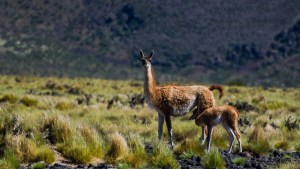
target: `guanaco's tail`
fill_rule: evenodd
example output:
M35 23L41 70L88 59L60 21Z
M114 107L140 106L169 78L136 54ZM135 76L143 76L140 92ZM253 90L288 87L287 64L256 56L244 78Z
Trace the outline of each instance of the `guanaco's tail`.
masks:
M219 91L219 100L224 94L224 89L222 85L216 84L214 84L210 86L209 89L210 90L212 91L216 89Z

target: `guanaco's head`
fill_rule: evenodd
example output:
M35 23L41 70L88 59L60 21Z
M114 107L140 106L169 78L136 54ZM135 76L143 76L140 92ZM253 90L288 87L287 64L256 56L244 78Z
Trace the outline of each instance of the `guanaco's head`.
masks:
M149 56L144 56L143 52L140 48L140 58L142 63L145 68L149 68L151 65L152 58L154 53L154 51L152 50Z

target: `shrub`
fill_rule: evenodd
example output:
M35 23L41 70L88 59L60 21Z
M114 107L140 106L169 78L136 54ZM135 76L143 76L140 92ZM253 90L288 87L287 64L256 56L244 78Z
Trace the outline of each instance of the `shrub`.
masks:
M247 159L243 157L239 157L232 159L232 163L239 165L243 165L247 163Z
M28 107L33 107L38 105L38 101L35 99L28 96L25 96L21 98L20 103L21 103Z
M205 169L218 168L218 169L225 168L225 162L224 160L217 149L213 148L210 152L204 155L202 162L202 164Z
M0 97L0 102L8 102L12 104L17 102L18 101L18 97L14 95L10 94L6 94L8 95L4 95L1 99Z
M285 141L280 141L276 143L275 146L276 149L281 149L286 151L287 150L290 148L289 142Z
M129 152L129 149L126 141L124 137L120 133L116 132L112 134L111 137L110 142L111 140L110 147L110 148L107 154L108 161L113 162L119 161L124 159Z

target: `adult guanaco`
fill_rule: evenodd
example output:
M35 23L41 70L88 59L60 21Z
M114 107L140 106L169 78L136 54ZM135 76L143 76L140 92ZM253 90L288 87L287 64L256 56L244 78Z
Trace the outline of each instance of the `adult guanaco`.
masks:
M194 118L206 109L215 105L215 100L213 95L212 90L216 89L220 92L218 97L222 97L223 93L223 87L220 85L213 85L209 87L199 85L195 86L182 86L168 85L158 86L155 80L153 68L151 63L154 53L153 49L149 56L144 56L142 50L140 50L140 58L144 68L145 77L144 84L144 91L145 99L149 106L150 107L155 109L158 113L158 137L161 141L164 121L166 121L170 143L171 149L174 146L173 139L171 119L171 116L177 117L182 116L190 112L193 108L197 107L194 112L190 119ZM202 139L204 143L205 129L206 128L202 127Z
M208 152L210 149L210 145L213 129L213 127L221 123L229 135L230 137L230 142L229 147L227 151L227 153L231 153L235 137L238 141L239 147L239 151L242 152L242 148L240 134L238 128L238 121L239 113L236 108L233 107L228 105L225 105L221 106L214 106L207 109L198 116L195 120L196 125L201 126L207 126L208 132L208 134L206 140L206 151Z

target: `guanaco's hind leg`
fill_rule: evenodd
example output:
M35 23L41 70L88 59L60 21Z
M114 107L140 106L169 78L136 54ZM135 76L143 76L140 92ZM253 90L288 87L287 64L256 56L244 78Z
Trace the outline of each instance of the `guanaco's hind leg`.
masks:
M227 123L223 123L223 126L227 132L230 138L229 149L228 147L227 153L231 153L234 141L235 136L232 129L231 128Z
M237 139L239 148L239 152L242 152L242 147L240 135L239 131L237 127L237 124L236 127L233 128L233 132L235 135Z
M208 130L208 134L206 140L206 151L209 152L210 150L211 136L212 138L213 127L211 126L207 126Z
M202 130L201 139L201 145L203 145L205 141L207 134L207 127L206 126L202 126Z

